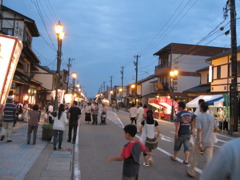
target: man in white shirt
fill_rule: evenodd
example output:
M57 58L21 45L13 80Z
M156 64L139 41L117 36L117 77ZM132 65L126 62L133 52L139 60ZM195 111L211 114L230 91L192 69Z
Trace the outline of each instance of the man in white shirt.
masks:
M142 104L140 101L139 106L139 107L137 111L137 130L139 133L139 128L140 130L142 119L143 121L144 110L142 106Z
M136 108L134 103L132 103L132 107L129 109L129 113L130 113L129 117L131 121L131 123L132 125L134 121L136 126L137 125L136 121L137 113L137 108Z

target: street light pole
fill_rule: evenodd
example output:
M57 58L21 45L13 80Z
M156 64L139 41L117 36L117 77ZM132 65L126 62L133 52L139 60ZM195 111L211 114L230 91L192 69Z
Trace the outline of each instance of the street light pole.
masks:
M174 116L174 82L178 75L179 71L175 69L176 70L171 70L169 74L170 76L170 83L171 89L172 87L171 92L172 105L171 109L172 107L171 112L171 119L173 122ZM171 82L172 82L172 86L171 87Z
M63 27L60 22L60 20L57 25L55 27L57 38L58 45L57 54L57 63L56 76L55 85L56 83L55 90L55 95L54 110L57 110L58 108L58 90L60 75L61 60L62 50L62 40L65 34L63 31Z
M75 81L77 77L77 73L75 72L73 72L72 75L72 90L73 88L72 93L74 99L75 87Z

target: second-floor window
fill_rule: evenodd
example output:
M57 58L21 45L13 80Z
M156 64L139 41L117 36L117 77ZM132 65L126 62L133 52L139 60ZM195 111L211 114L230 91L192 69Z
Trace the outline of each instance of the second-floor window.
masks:
M8 35L14 36L13 35L13 29L11 28L2 28L2 32Z
M221 77L221 66L217 66L217 79L220 79Z

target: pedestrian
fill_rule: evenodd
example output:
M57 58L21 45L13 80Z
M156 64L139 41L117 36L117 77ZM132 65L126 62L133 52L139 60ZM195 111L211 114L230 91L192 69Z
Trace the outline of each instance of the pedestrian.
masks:
M92 124L94 125L95 123L97 126L98 122L98 114L99 112L98 103L97 104L95 101L94 106L92 110L93 122Z
M141 125L142 119L143 121L144 110L142 106L143 106L141 102L140 101L139 106L137 110L137 118L136 116L137 120L137 131L138 133Z
M23 120L24 122L28 122L29 117L28 116L28 107L29 109L28 103L29 102L25 101L23 107Z
M81 111L79 107L77 107L77 101L75 101L74 100L73 105L69 110L68 112L69 116L69 124L68 141L66 142L72 142L74 144L76 143L77 129L78 125L81 115ZM73 132L73 138L72 135L72 130Z
M148 109L146 104L145 103L143 107L144 111L143 118L145 118L146 120L147 115L147 111L150 109Z
M186 104L184 102L180 101L178 104L178 106L179 112L178 112L176 121L175 126L175 133L174 150L174 154L172 158L171 156L171 160L176 161L177 155L180 150L183 143L184 147L185 158L183 162L184 164L188 164L189 162L190 153L189 150L189 145L190 135L192 134L193 122L193 114L185 109L186 108Z
M105 104L102 104L102 108L101 119L101 124L106 124L107 113L108 109Z
M65 130L65 126L68 122L67 117L67 115L65 111L65 106L64 104L60 104L58 111L54 114L55 113L52 113L54 118L53 129L54 138L53 139L53 146L55 151L57 146L57 140L58 142L58 149L62 149L62 144L63 134Z
M90 121L91 123L91 104L92 103L88 102L84 109L85 111L85 121L89 124Z
M139 162L141 151L145 151L146 150L145 146L141 143L141 141L135 139L135 136L137 132L137 129L135 125L129 124L124 127L125 137L129 142L128 143L124 145L121 155L116 157L109 157L106 161L106 162L115 161L123 161L122 180L136 180L138 179L139 169L140 167Z
M146 119L145 119L141 122L140 133L140 139L143 144L145 144L147 152L152 152L152 151L151 147L149 147L144 143L146 143L146 138L153 139L155 136L155 127L157 131L157 136L155 137L159 138L160 136L160 128L158 123L153 117L153 112L152 110L148 110ZM148 166L153 163L153 159L151 155L148 155L145 151L143 154L145 162L143 164L144 166Z
M132 125L134 121L136 126L137 125L137 121L136 123L137 119L136 121L137 113L137 108L136 108L134 103L132 103L132 105L130 109L129 108L129 113L130 113L129 117L131 121L131 123Z
M190 168L188 168L186 172L188 176L193 177L195 177L195 172L194 168L197 167L199 159L200 153L202 151L204 151L203 156L204 154L205 158L204 165L212 159L214 142L214 137L213 133L218 131L216 130L218 130L217 126L215 122L215 118L211 114L207 113L208 108L208 104L206 102L202 102L204 103L201 103L200 110L201 114L197 117L196 121L197 135L197 139L196 143L194 147L193 156L193 158L191 162Z
M214 155L212 159L207 165L200 178L200 180L214 180L212 179L221 180L239 180L240 176L240 170L239 172L240 162L240 155L239 151L240 147L240 137L236 139L232 140L224 144L222 148Z
M13 102L13 96L8 96L7 99L5 106L3 110L4 115L3 116L3 120L2 135L0 140L2 141L6 138L5 137L7 138L7 142L12 142L12 133L14 125L14 124L16 120L15 118L16 118L15 114L16 108L15 104Z
M31 140L31 135L33 131L33 145L37 144L36 143L37 134L38 126L38 122L40 121L40 117L41 113L39 110L39 109L38 105L35 104L32 109L33 110L28 111L29 115L28 127L27 140L27 144L30 144Z
M47 119L48 123L53 124L53 118L52 114L53 110L53 107L49 101L46 111L47 115Z

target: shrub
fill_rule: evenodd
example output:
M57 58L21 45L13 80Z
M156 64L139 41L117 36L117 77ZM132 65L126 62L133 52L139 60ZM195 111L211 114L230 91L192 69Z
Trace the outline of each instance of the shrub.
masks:
M47 124L43 124L42 127L43 130L53 130L53 125L49 123Z

